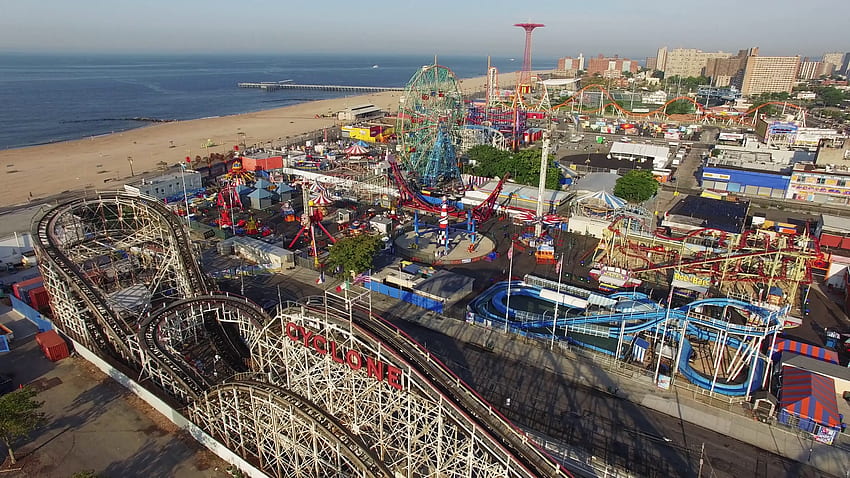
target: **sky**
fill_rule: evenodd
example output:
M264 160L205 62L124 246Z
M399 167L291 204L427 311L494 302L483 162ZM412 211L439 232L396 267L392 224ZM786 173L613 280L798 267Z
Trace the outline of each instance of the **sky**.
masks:
M663 2L657 0L589 2L570 0L536 0L531 2L495 0L392 0L383 2L327 0L306 1L288 0L0 0L0 52L84 53L318 53L487 55L523 58L525 32L512 24L528 22L546 24L533 34L533 57L550 59L567 56L619 55L641 61L662 46L732 52L758 45L761 55L794 55L819 57L825 52L850 51L850 34L847 27L850 16L850 0L730 0Z

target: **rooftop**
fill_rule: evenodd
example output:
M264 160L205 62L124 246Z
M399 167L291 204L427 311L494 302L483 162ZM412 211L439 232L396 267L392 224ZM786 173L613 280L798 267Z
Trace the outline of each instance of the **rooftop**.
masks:
M611 147L610 153L612 156L618 154L624 154L652 158L662 158L667 159L670 153L670 148L666 146L662 146L651 144L630 143L620 142L614 142Z
M681 223L699 227L710 228L732 233L740 233L743 229L749 206L749 201L734 202L695 196L687 196L671 208L664 223Z

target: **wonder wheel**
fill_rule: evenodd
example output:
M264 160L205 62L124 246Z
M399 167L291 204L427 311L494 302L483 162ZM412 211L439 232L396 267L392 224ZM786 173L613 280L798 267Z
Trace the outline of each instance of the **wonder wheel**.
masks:
M455 76L449 68L435 64L424 66L411 78L399 103L399 111L396 131L398 135L402 161L416 178L419 184L428 187L433 187L451 182L460 178L460 174L457 164L457 149L460 145L462 128L465 115L463 100Z

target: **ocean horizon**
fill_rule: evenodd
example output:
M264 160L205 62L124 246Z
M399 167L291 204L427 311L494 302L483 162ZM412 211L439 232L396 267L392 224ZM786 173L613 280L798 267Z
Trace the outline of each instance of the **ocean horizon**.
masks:
M186 120L246 113L282 107L305 102L356 95L343 92L303 90L280 90L271 92L238 88L237 83L291 80L295 83L395 87L403 87L422 65L433 64L435 57L426 55L377 55L325 54L253 55L217 54L197 55L173 54L42 54L0 53L0 103L4 106L0 119L0 149L11 149L98 136L145 126L158 121ZM459 79L486 75L487 57L439 56L438 63L451 69ZM521 68L521 59L491 58L491 64L501 71L515 71ZM534 63L534 69L554 69L556 59L542 59Z

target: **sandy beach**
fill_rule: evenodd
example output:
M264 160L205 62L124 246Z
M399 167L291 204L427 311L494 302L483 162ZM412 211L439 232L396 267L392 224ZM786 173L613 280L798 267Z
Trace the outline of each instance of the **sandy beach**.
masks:
M18 149L0 150L3 180L0 190L0 208L26 203L65 192L87 189L96 190L114 190L131 181L131 161L134 175L156 170L162 161L170 166L184 161L185 157L206 156L213 152L222 153L231 150L237 143L279 145L301 134L338 126L335 113L348 107L369 103L375 104L391 114L396 112L401 92L383 92L328 100L323 100L246 114L158 124L123 132L71 141ZM460 86L464 94L483 90L486 77L461 80ZM204 147L209 141L217 146ZM334 117L320 117L330 114Z

